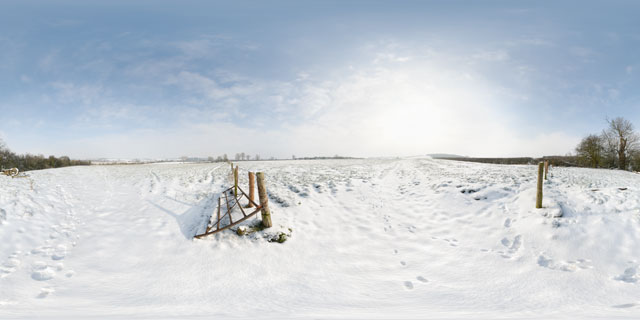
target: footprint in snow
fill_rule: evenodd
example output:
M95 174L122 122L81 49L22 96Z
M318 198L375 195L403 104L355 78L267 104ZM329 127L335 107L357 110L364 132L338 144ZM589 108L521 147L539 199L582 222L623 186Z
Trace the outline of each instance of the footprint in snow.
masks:
M512 241L507 238L506 237L501 240L502 245L508 248L507 253L500 251L499 252L502 256L504 258L511 258L511 255L514 254L521 248L522 244L522 236L520 235L516 235Z
M58 245L55 249L55 250L51 257L53 261L54 260L61 260L65 258L67 253L67 247L64 245Z
M41 288L40 294L36 298L43 299L47 297L51 294L55 292L55 289L52 287L45 287Z
M553 270L558 270L568 272L574 272L580 269L585 269L592 268L589 260L584 259L580 259L576 261L555 261L551 258L542 253L538 258L537 262L539 266L547 268ZM619 281L620 279L615 278Z
M630 283L637 283L640 278L640 276L636 267L632 267L625 269L625 271L620 275L615 277L614 279L620 281Z
M55 273L52 268L46 267L45 269L39 270L34 271L31 276L33 280L40 281L44 281L52 279L55 277Z
M425 278L422 276L418 276L416 279L421 282L426 283L429 281L429 280Z
M17 258L16 260L17 255L11 255L9 259L1 266L0 267L0 278L3 278L8 276L12 273L19 267L20 263L20 262Z
M54 278L56 273L55 269L61 270L62 265L60 264L55 268L46 264L47 263L40 261L36 261L32 266L32 270L31 279L38 281L44 281L49 280Z
M414 287L413 283L410 281L405 281L404 284L405 288L409 290L412 290Z

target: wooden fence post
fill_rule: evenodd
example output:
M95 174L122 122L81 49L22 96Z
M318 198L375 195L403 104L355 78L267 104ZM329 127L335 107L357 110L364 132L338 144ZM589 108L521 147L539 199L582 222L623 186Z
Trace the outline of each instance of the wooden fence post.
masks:
M253 172L249 172L248 174L249 182L249 202L247 206L248 208L252 208L253 206L254 197L255 193L255 175Z
M545 160L544 165L544 180L547 180L548 178L549 161L550 160Z
M538 174L537 187L536 204L536 208L542 208L543 190L543 181L544 163L540 162L538 166Z
M266 228L272 227L272 222L270 212L268 205L268 200L267 193L265 185L264 176L264 172L257 172L257 179L258 191L259 199L261 207L262 219L263 226Z
M238 166L236 166L233 172L234 172L234 196L238 197Z

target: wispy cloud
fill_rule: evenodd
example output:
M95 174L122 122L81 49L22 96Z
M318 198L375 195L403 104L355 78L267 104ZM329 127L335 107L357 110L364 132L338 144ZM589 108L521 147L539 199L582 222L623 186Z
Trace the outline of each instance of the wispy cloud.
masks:
M50 84L56 91L56 101L65 104L80 104L88 107L104 99L104 98L107 93L103 87L99 85L80 85L69 82L54 82Z
M326 154L395 155L442 152L476 155L532 155L568 152L589 127L599 127L603 113L624 115L640 123L636 70L637 35L614 22L605 28L594 22L615 19L600 14L598 9L617 8L616 21L635 21L633 5L588 3L578 12L563 3L540 5L516 3L476 5L472 14L455 3L415 2L402 7L389 3L368 6L305 10L305 4L283 10L277 3L254 12L234 3L222 6L215 2L200 5L161 3L152 11L143 11L140 7L114 3L105 13L88 19L85 11L70 9L63 18L50 14L45 3L40 11L1 12L0 56L3 133L17 144L16 151L63 153L71 155L128 157L198 155L230 153L239 140L246 152L277 156ZM20 25L10 23L10 15L23 14ZM198 14L206 9L217 17ZM41 123L40 127L25 127L27 123Z
M494 50L492 51L485 51L479 52L473 55L472 58L481 60L490 61L504 61L509 59L509 53L503 50Z
M54 49L49 52L40 58L38 62L38 66L39 66L41 70L47 72L52 71L58 68L57 62L58 56L59 58L60 50L58 49Z

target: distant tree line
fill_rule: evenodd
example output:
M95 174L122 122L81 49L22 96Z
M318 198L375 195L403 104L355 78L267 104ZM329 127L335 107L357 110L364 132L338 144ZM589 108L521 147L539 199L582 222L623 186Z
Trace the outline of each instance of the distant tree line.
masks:
M33 155L29 154L19 155L9 150L5 143L0 139L0 168L8 169L9 168L17 168L21 171L37 170L42 169L63 167L81 165L91 165L90 161L73 160L66 156L58 157L53 156L45 157L42 155Z
M453 160L471 162L485 163L494 164L531 164L535 162L535 159L530 157L501 158L484 158L462 157L438 157L438 159Z
M607 119L607 128L603 130L600 134L590 134L583 138L576 148L578 166L598 168L618 168L624 170L640 171L640 136L635 132L633 124L628 120L621 117L611 119Z
M453 160L460 161L494 164L517 165L528 165L535 164L541 161L548 161L553 166L565 167L574 166L578 166L577 156L568 156L546 156L541 158L525 157L499 158L483 158L461 157L437 157L437 159Z
M251 155L247 154L246 154L243 152L239 153L236 153L235 156L235 160L238 161L248 161L252 160L252 159ZM256 154L253 158L254 161L258 161L261 159L259 154Z
M336 155L332 156L332 157L328 156L324 156L304 157L296 157L295 155L291 157L294 160L320 160L339 159L362 159L360 158L351 157Z
M611 119L606 119L607 127L599 134L590 134L583 138L575 149L576 155L556 156L547 156L540 158L525 157L511 158L482 158L460 157L436 157L440 159L497 164L535 164L541 161L548 160L551 165L556 166L567 166L601 168L617 168L623 170L627 170L640 171L640 135L635 132L633 124L628 120L621 117Z
M206 158L194 158L186 156L181 157L181 161L198 162L226 162L230 161L226 153L224 155L216 157L210 156ZM287 160L285 159L278 159L274 157L264 158L264 159L258 154L252 157L251 155L242 152L240 153L236 153L234 159L236 161L246 161L275 160ZM296 160L311 160L334 159L359 159L361 158L347 157L338 155L330 156L299 157L293 155L291 159Z

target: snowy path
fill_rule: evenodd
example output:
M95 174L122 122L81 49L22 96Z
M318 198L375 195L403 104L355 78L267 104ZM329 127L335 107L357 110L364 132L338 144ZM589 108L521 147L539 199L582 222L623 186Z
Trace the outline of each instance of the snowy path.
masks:
M392 160L241 162L241 186L247 185L246 170L266 172L275 225L293 228L293 237L282 245L242 238L229 231L199 241L191 239L214 209L220 191L229 185L227 164L170 164L79 167L33 172L30 179L0 179L0 316L132 315L159 316L223 315L236 316L323 315L389 317L461 317L467 315L512 317L516 318L566 315L600 317L636 317L640 315L640 175L618 171L556 168L545 185L545 209L534 210L536 168L532 166L503 166L423 159Z

